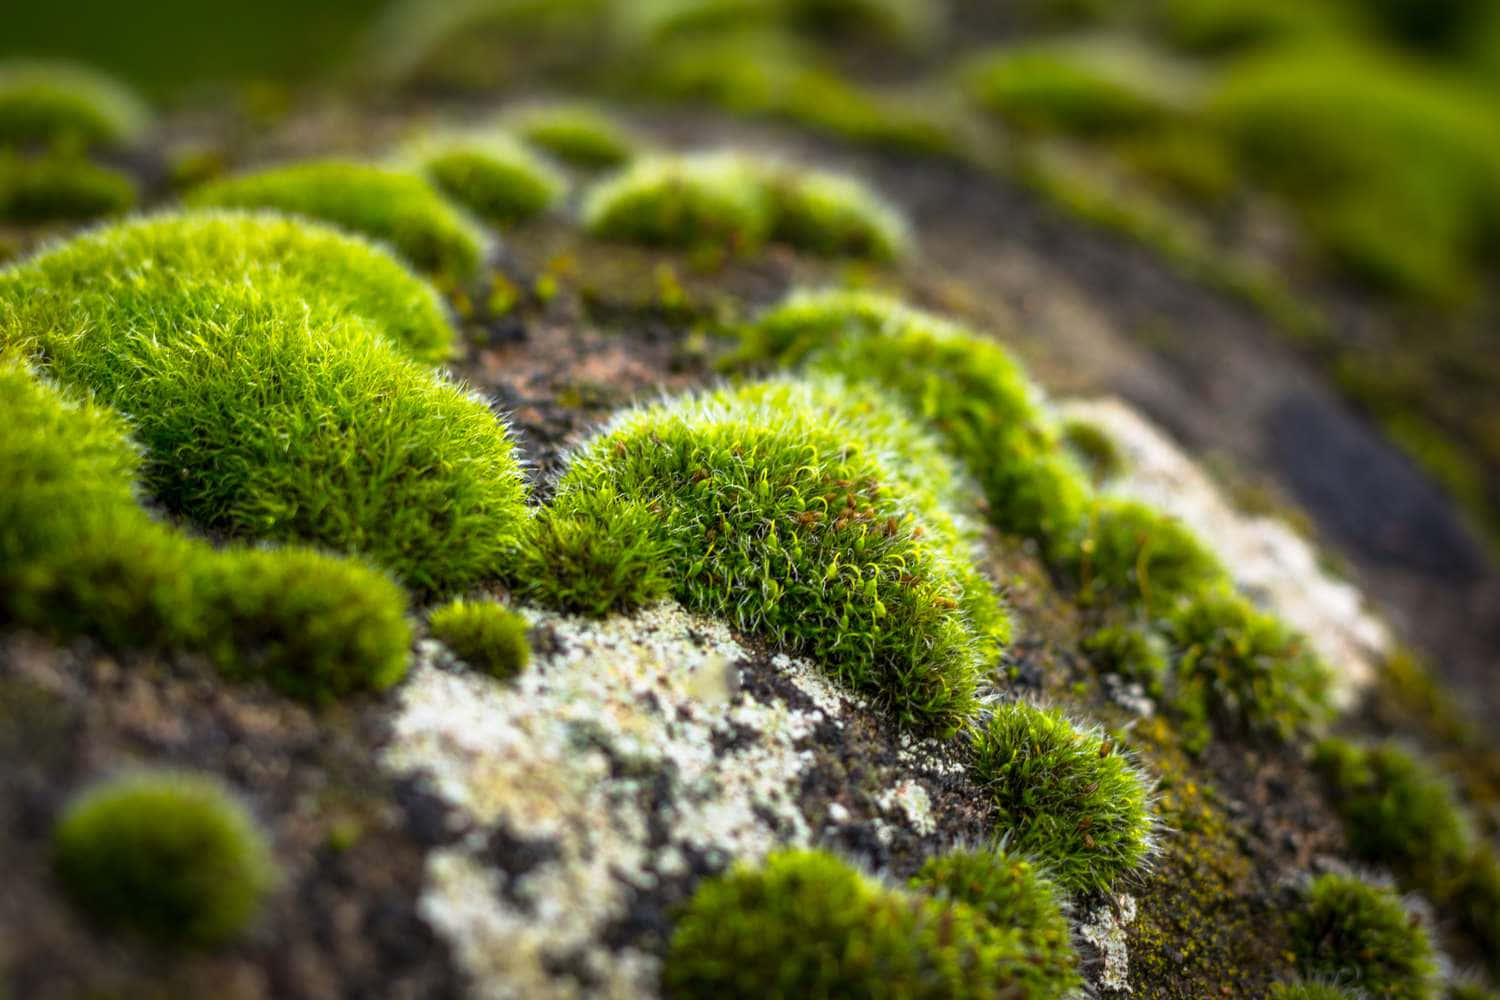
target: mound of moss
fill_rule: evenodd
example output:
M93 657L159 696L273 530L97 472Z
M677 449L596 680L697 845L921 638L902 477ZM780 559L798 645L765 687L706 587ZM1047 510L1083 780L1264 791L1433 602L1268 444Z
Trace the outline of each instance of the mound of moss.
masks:
M390 245L406 260L423 271L463 281L476 274L488 249L485 233L450 204L419 175L368 164L332 159L295 163L211 181L191 192L186 199L193 206L247 209L272 209L323 221Z
M135 206L138 196L137 184L130 176L108 167L100 166L73 155L53 155L31 158L0 150L0 221L24 224L57 221L81 221L124 212Z
M455 655L472 666L500 679L507 679L520 673L528 664L531 652L527 636L527 622L521 615L493 601L456 600L433 610L428 619L428 625L434 636L444 643Z
M1141 869L1153 852L1154 825L1146 778L1102 730L1077 726L1060 713L1020 701L996 707L988 720L978 724L972 732L973 756L969 772L992 799L997 809L997 837L1002 838L1007 851L1039 860L1059 886L1072 891L1105 891L1121 877Z
M557 171L522 144L501 133L466 133L435 136L421 142L413 155L430 181L451 198L477 216L493 223L504 225L535 217L554 205L566 190L566 181Z
M601 529L601 544L614 548L626 537L659 564L675 595L691 608L723 616L739 627L814 657L839 680L876 698L903 722L953 729L972 708L975 678L1006 633L1006 617L973 561L974 536L950 512L959 494L957 474L925 435L882 399L835 383L778 380L679 399L623 414L578 451L559 482L549 521L580 519ZM527 587L538 600L586 591L594 581L567 579L559 570L587 563L553 558L543 544Z
M598 169L622 166L635 156L638 142L629 132L611 117L587 105L571 104L552 104L528 108L515 116L512 127L524 141L564 162L583 169Z
M506 568L527 519L522 478L509 434L484 403L403 354L385 334L420 327L432 318L430 297L415 294L409 276L366 246L320 229L272 219L188 216L152 220L92 231L0 275L0 345L16 346L37 358L45 374L67 387L87 391L130 418L134 437L146 450L142 480L155 501L207 530L233 537L310 542L338 552L362 554L420 590L459 591Z
M742 867L702 882L677 919L662 974L667 995L684 998L847 997L973 998L1003 996L1026 1000L1062 998L1077 984L1077 975L1062 957L1070 949L1032 950L1038 931L1017 914L995 923L967 903L943 897L912 896L879 884L823 852L787 851L770 856L761 868Z
M905 219L864 184L852 178L827 171L763 168L768 186L772 217L771 239L815 254L889 260L903 255L911 239Z
M150 772L108 781L74 798L53 832L54 866L63 890L87 917L105 927L130 929L162 943L201 946L220 944L241 932L254 919L277 874L266 838L244 807L214 780L185 773Z
M151 518L134 496L140 459L119 416L97 406L75 403L39 379L13 354L0 357L0 410L12 424L0 445L0 620L60 637L87 635L114 649L173 648L207 655L227 676L265 681L282 692L320 702L350 691L385 688L403 675L410 636L404 617L406 597L392 582L362 565L313 552L295 550L215 549Z
M27 60L0 61L0 146L37 143L71 148L124 145L136 139L149 123L150 113L142 101L122 84L92 70L73 64Z
M1372 995L1397 1000L1436 1000L1440 996L1436 953L1427 929L1391 890L1345 875L1331 874L1318 877L1307 886L1301 906L1290 915L1293 944L1301 970L1311 977L1354 982Z

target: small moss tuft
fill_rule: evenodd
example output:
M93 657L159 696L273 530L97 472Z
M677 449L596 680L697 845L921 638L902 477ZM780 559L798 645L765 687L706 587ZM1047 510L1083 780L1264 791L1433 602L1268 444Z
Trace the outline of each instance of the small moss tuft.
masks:
M1410 913L1393 891L1347 875L1329 874L1314 879L1306 889L1302 905L1290 915L1293 946L1301 969L1307 975L1354 982L1373 995L1394 1000L1437 1000L1439 993L1435 949L1417 914Z
M1163 637L1152 629L1139 625L1114 625L1101 628L1083 638L1082 648L1096 668L1103 673L1114 673L1128 681L1140 684L1153 697L1161 698L1168 671L1168 647Z
M1106 496L1095 503L1087 538L1081 547L1077 569L1083 593L1087 598L1153 609L1169 608L1180 597L1193 594L1226 578L1225 571L1194 534L1175 519L1142 503Z
M1038 859L1057 883L1070 891L1103 891L1120 878L1139 870L1152 854L1154 826L1146 778L1102 730L1077 727L1059 712L1022 702L997 706L989 720L974 728L971 774L997 805L998 830L1007 850Z
M762 868L741 867L702 883L679 916L670 944L662 978L668 995L683 998L795 997L822 1000L841 997L971 998L1011 995L1019 1000L1052 1000L1063 997L1076 981L1076 974L1062 965L1062 951L1033 951L1034 943L1048 932L990 921L966 903L903 893L872 881L828 853L787 850L769 857Z
M418 269L463 281L476 275L488 247L484 232L450 205L420 176L373 165L339 160L320 160L275 167L210 182L192 191L186 200L194 206L251 209L274 209L331 223L339 227L387 243Z
M268 843L248 813L216 781L188 774L159 771L111 780L73 799L53 832L55 869L66 894L91 919L104 926L134 930L163 943L202 946L220 944L241 932L254 918L276 875Z
M211 531L234 537L311 542L338 552L363 554L419 590L460 591L497 572L514 553L526 523L525 488L510 437L485 404L400 353L384 334L424 327L433 300L409 292L414 279L366 246L314 226L272 218L186 215L134 222L87 233L0 275L0 345L14 345L45 361L42 372L67 388L88 391L132 420L133 436L145 447L144 483L161 505Z
M517 115L513 126L518 135L527 142L566 163L585 169L598 169L622 166L634 157L639 142L612 118L586 105L559 105L531 107Z
M1066 448L1087 468L1094 483L1100 485L1119 476L1124 471L1125 461L1113 439L1096 424L1085 420L1071 419L1063 422L1061 429L1061 439Z
M773 221L770 238L809 252L827 256L848 256L887 261L903 255L911 239L905 219L865 185L852 178L823 171L768 167L764 168Z
M566 191L566 181L556 170L520 143L501 133L436 135L420 142L412 154L433 184L477 216L493 223L504 225L532 218L552 207Z
M1167 617L1166 633L1175 650L1173 701L1189 718L1206 717L1220 734L1232 737L1255 737L1286 741L1331 717L1329 671L1301 636L1288 630L1279 620L1255 609L1248 601L1224 587L1207 587L1174 608Z
M150 113L140 99L118 82L85 67L62 63L21 60L0 63L0 146L35 143L74 149L81 147L123 145L136 139L149 123Z
M130 176L70 154L56 154L31 158L0 150L0 221L27 223L86 220L125 212L134 206L138 197L137 185Z
M531 651L527 636L528 623L521 615L493 601L455 600L430 612L428 623L432 633L463 661L499 679L509 679L523 671L529 662Z
M850 390L839 383L777 380L680 399L624 414L580 450L560 480L551 515L553 525L606 526L611 535L637 547L632 566L654 549L678 599L819 659L838 679L879 699L904 722L954 728L971 708L976 674L1008 631L1004 612L971 559L975 540L946 505L957 493L955 472L927 437L880 397ZM542 589L574 595L576 603L597 606L586 579L542 583ZM567 554L555 561L543 547L538 558L554 579L560 566L586 568L597 560ZM638 577L631 575L624 589L609 580L605 589L630 597Z

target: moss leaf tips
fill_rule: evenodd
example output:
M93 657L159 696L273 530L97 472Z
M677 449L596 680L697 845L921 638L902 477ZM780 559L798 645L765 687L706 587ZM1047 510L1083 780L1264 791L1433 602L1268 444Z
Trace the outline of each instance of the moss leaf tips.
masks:
M119 778L82 793L71 803L53 833L55 868L66 893L88 917L105 926L128 928L165 943L201 946L219 944L243 930L253 919L276 874L266 839L244 808L213 780L184 773L157 772Z

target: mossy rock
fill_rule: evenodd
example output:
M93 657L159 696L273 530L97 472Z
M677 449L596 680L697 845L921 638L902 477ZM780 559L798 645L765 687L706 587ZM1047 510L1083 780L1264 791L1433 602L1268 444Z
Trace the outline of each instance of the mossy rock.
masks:
M527 622L521 615L493 601L483 600L456 600L433 610L428 619L428 625L434 636L444 643L455 655L473 667L501 680L512 678L526 668L531 652L527 636Z
M511 127L525 142L566 163L584 169L602 169L622 166L634 158L641 142L611 117L587 105L573 104L536 105L521 111L511 119Z
M148 125L151 115L145 104L123 84L86 67L65 63L25 60L0 61L0 146L39 143L58 147L117 146L135 141Z
M410 154L434 186L478 217L501 226L530 219L553 207L567 190L567 181L541 157L510 137L498 132L473 132L432 136L418 142Z

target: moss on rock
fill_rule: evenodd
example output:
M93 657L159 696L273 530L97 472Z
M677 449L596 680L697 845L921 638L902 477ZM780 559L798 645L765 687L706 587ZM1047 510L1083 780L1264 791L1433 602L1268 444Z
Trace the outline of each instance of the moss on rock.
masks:
M525 669L530 659L531 651L527 636L527 622L521 615L493 601L483 600L456 600L433 610L428 619L428 625L434 635L462 660L474 667L502 680L513 677Z

